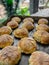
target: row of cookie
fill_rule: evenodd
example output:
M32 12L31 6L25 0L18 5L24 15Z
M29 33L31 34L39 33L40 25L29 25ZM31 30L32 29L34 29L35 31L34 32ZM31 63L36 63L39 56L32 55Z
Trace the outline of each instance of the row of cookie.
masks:
M0 35L7 34L11 34L12 33L12 29L17 28L18 27L18 23L20 23L21 19L19 17L16 17L12 18L10 22L7 23L7 26L4 26L0 28Z
M12 29L11 28L7 26L4 26L0 28L0 48L4 48L4 47L12 45L14 42L14 38L8 34L11 34L12 33ZM28 30L25 28L19 28L15 30L14 31L13 33L15 37L19 38L28 37Z
M19 38L28 37L28 30L25 28L19 28L15 29L13 33L15 37ZM4 26L0 28L0 36L6 34L11 34L12 33L12 29L8 26Z
M28 37L29 36L29 32L28 31L32 30L34 27L34 23L33 25L34 21L32 18L25 18L23 21L23 25L22 23L21 28L18 28L14 30L14 33L13 33L16 38L21 38Z
M49 37L49 34L48 35L46 31L43 31L43 30L48 30L49 29L49 27L47 27L47 25L43 24L38 25L39 27L37 27L37 30L38 30L38 28L39 28L39 30L41 29L41 33L39 31L37 31L37 34L34 34L34 37L35 39L37 38L38 39L38 38L41 39L38 37L38 33L39 33L39 35L42 35L42 37L47 36L46 41L48 43L48 39L47 38ZM26 28L18 28L18 29L14 30L14 36L18 38L28 37L28 32ZM0 35L2 35L2 34L10 34L12 31L10 27L7 26L4 26L0 28ZM40 25L43 25L40 27ZM46 35L44 35L44 32ZM45 38L44 39L42 38L44 40ZM43 34L43 35L42 35Z
M39 25L37 25L36 30L37 31L35 31L33 36L36 41L41 43L42 44L49 44L49 26L46 24L48 24L48 20L46 19L40 19L38 22Z
M35 50L37 46L36 46L36 41L33 39L32 38L28 38L28 30L24 26L23 28L19 28L14 30L14 32L13 33L16 38L23 38L20 41L23 40L21 44L19 43L21 45L23 51L23 48L24 48L24 50L26 49L26 52L25 53L27 53L28 50L28 53L32 53L34 49ZM11 34L12 31L11 27L8 26L4 26L0 28L0 34L1 34L0 38L2 41L0 41L0 44L1 44L0 48L6 47L5 46L9 46L9 45L12 45L13 42L14 42L13 38L10 35L7 35L7 34ZM27 22L28 25L28 22L31 22L33 24L34 21L33 20L32 18L27 18L23 20L24 21L24 23ZM15 18L17 21L15 21L16 23L18 20L17 19L19 19L20 22L20 19L18 18L17 17L13 18L11 22L14 23ZM29 24L31 26L30 23ZM26 42L28 43L26 44ZM23 45L25 46L23 47ZM21 49L20 47L19 48ZM1 31L1 30L3 30ZM3 35L3 34L5 34ZM24 41L24 43L23 42ZM30 41L28 42L28 41ZM13 22L12 21L13 21ZM9 23L9 22L8 22ZM30 28L30 27L29 27ZM30 48L29 47L30 47ZM29 49L28 49L29 48ZM32 50L33 49L33 50Z
M1 50L0 51L0 65L13 65L18 64L18 63L21 58L21 52L17 47L13 46L8 46L6 47ZM46 53L41 51L36 51L34 52L33 52L28 60L29 60L28 63L29 61L29 65L49 65L49 54Z
M34 38L35 38L35 40L37 40L39 42L43 43L43 44L48 44L49 43L49 35L48 32L42 30L39 30L34 33ZM18 29L14 30L14 36L18 38L28 37L28 32L27 29L24 28L18 28ZM0 28L0 35L2 35L2 34L10 34L12 31L11 31L11 28L7 26L4 26ZM2 48L2 43L3 43L3 40L5 42L6 39L4 40L4 36L0 36L0 39L2 39L2 41L0 41L1 46L0 44L1 48ZM5 45L3 45L3 48ZM8 45L9 45L9 42ZM1 38L1 37L3 37ZM3 39L2 38L3 38ZM7 44L7 43L6 43Z
M34 20L31 18L26 18L22 21L24 22L21 27L24 28L26 28L28 30L32 30L34 27L33 22L34 24ZM18 23L22 22L20 21L22 20L18 17L13 17L11 21L7 23L7 26L9 26L13 29L18 27Z
M49 26L46 24L48 24L48 20L43 18L39 20L38 23L40 25L37 25L36 30L44 30L48 32L49 32Z
M22 51L24 51L24 53L27 53L25 54L30 53L31 53L35 50L37 49L36 41L32 38L24 36L23 35L24 39L23 37L19 42L18 40L18 48ZM0 48L3 48L7 46L11 46L14 42L14 41L13 37L7 34L3 34L5 35L1 35L0 38ZM19 35L19 37L20 37L20 36ZM21 37L22 37L22 36L21 35ZM17 42L16 41L16 43L17 43ZM23 50L21 50L21 49L22 49ZM25 50L26 50L27 51L25 51Z
M22 28L19 28L14 31L14 34L16 38L18 36L18 38L22 36L22 37L27 37L28 36L28 31L26 29L30 30L33 29L34 25L31 23L34 22L32 18L25 18L23 21L24 21L24 24L22 25ZM0 28L0 35L3 35L3 34L11 34L12 31L12 29L16 28L18 25L17 24L20 23L21 19L19 17L14 17L14 18L12 18L12 20L10 22L7 23L7 26L4 26ZM25 23L25 22L27 22ZM24 25L24 27L23 26ZM27 25L25 26L25 25ZM13 28L11 29L11 28ZM28 23L29 22L29 23ZM26 23L27 23L27 24ZM24 35L24 36L23 35Z
M32 18L26 18L23 20L24 22L22 25L23 28L27 28L29 30L33 29L34 27L33 23L32 25L33 21L34 22ZM17 24L20 23L21 19L18 17L14 17L14 19L13 17L11 21L6 24L9 26L11 26L8 28L12 31L10 28L11 27L12 28L16 28L18 25ZM43 26L41 23L38 27L37 25L37 30L42 29L49 31L49 27L48 26L43 24ZM47 19L46 21L45 18L43 22L41 20L42 20L44 19L39 20L38 24L39 23L41 22L43 23L45 20L45 23L49 24L48 23ZM0 31L2 34L1 30L2 30L7 27L2 27L0 30ZM11 32L8 33L8 30L7 32L9 35ZM6 33L5 31L2 33ZM17 22L18 22L19 23L17 23ZM6 28L6 30L7 30L7 29ZM31 22L32 22L32 23L31 23Z
M34 20L32 18L25 18L23 21L24 23L22 24L22 26L21 26L22 28L26 28L27 30L32 30L34 28L34 24L33 23L34 23ZM49 26L45 25L48 24L48 20L43 18L43 19L39 19L38 24L40 24L37 26L36 30L45 30L49 32ZM20 24L21 19L17 17L14 17L14 18L13 17L11 21L6 24L12 28L15 28L18 27L18 23L16 23L18 20ZM16 22L15 21L16 21Z
M17 38L25 38L21 40L24 40L24 43L22 42L21 44L23 48L23 45L25 45L24 50L27 48L28 50L27 51L29 50L29 52L28 53L31 53L34 49L36 49L36 41L33 39L32 38L27 38L28 37L28 30L26 28L19 28L15 30L15 29L13 33L15 37L17 37ZM12 29L9 27L8 26L4 26L0 28L0 34L1 36L0 36L0 48L3 48L7 46L9 46L13 44L14 40L10 35L7 35L12 33ZM28 42L29 41L29 43L26 44L26 42ZM28 47L26 47L27 45ZM25 42L25 41L27 41ZM29 40L30 40L30 41ZM23 44L22 43L23 43ZM35 45L34 45L35 44ZM20 47L19 47L20 48ZM30 48L29 47L30 47ZM35 47L35 48L34 48ZM29 49L28 48L29 48ZM32 50L33 49L33 50ZM27 53L27 52L26 53Z
M18 45L16 46L9 46L12 44L13 40L11 36L7 34L1 35L1 39L0 37L2 47L5 46L7 46L1 50L0 51L0 65L14 65L18 63L21 58L21 53L30 54L34 52L37 48L36 42L33 38L27 37L22 38L18 43ZM17 43L17 42L16 41L16 43ZM8 46L8 44L9 44L9 45Z
M3 48L2 50L0 51L0 65L14 65L17 64L21 58L21 53L25 53L25 54L31 54L32 52L35 51L37 46L36 46L36 41L34 39L31 38L25 37L21 39L18 43L17 47L16 46L11 46L14 41L13 38L9 35L8 34L5 34L0 36L0 48ZM5 30L4 32L6 32ZM4 46L5 48L3 48ZM7 27L7 26L6 26ZM5 28L4 29L5 29ZM23 28L22 28L23 29ZM26 30L27 30L27 29ZM24 31L24 30L23 30ZM17 43L17 42L16 42Z
M32 18L28 17L29 18L26 18L23 20L24 24L23 22L22 27L24 27L28 29L29 30L33 29L34 27L35 26L31 23L34 23L34 20ZM22 20L18 17L13 17L10 22L7 23L7 25L11 27L13 29L17 27L18 27L18 23L22 22L20 21ZM44 19L39 19L38 24L48 24L48 20L43 18Z
M16 52L16 48L15 47L12 47L10 46L10 47L7 47L1 50L0 57L2 58L0 59L0 64L2 64L2 65L14 65L17 64L21 57L21 52L26 54L30 54L31 53L33 54L30 56L29 63L31 65L33 64L35 65L35 62L33 61L33 59L35 60L35 59L37 59L36 62L38 62L38 64L42 64L40 62L42 62L45 65L45 63L46 63L46 65L48 64L48 62L46 62L46 61L48 61L48 58L49 58L48 54L46 54L42 52L33 52L34 51L35 51L37 46L36 46L36 43L35 40L31 38L27 38L27 37L23 38L19 41L19 43L18 43L18 48ZM37 58L40 58L44 60L40 60L38 61L38 59ZM41 54L43 54L43 56L41 56ZM19 48L20 51L18 51ZM37 56L36 56L37 53ZM45 63L44 63L45 60ZM28 43L26 44L26 43ZM6 52L6 51L8 51ZM22 51L20 52L20 51ZM14 54L14 53L16 53ZM45 55L47 55L45 56ZM6 38L7 39L7 38ZM27 40L28 40L28 41ZM15 48L15 49L14 48ZM15 51L14 50L15 50ZM18 53L19 52L19 53ZM33 52L33 53L32 52ZM20 54L19 53L20 53ZM40 55L40 56L39 56ZM33 58L34 57L34 58ZM10 59L9 58L10 58ZM4 61L3 61L4 60ZM37 64L37 63L36 63Z
M3 33L3 34L1 34L1 36L0 36L0 48L3 48L2 50L0 51L0 65L14 65L18 63L18 61L21 59L21 52L26 54L31 54L34 51L35 51L37 46L36 46L36 41L34 39L26 37L28 36L28 32L27 32L28 30L26 28L20 28L20 29L18 29L19 30L17 34L18 34L18 38L22 38L22 39L18 42L18 46L17 47L14 47L14 46L9 46L12 45L13 42L14 42L13 38L10 35L7 35L11 33L10 31L11 31L11 28L7 26L3 26L1 29L2 29L1 33ZM7 33L7 30L9 33ZM15 33L15 36L17 37ZM19 33L21 34L19 35ZM3 48L4 46L5 48ZM3 29L3 28L5 28ZM10 28L8 29L8 28ZM5 31L3 32L3 31ZM19 31L21 31L19 32ZM5 34L3 35L3 34ZM23 37L25 37L23 38ZM28 42L26 43L26 42ZM5 29L6 29L6 30ZM17 29L16 29L17 30Z
M48 65L49 63L48 61L49 60L49 55L43 52L36 51L36 52L32 53L32 55L30 56L30 58L29 58L29 65L35 65L35 64L38 65L38 64L44 64L44 65ZM29 45L30 42L29 41L27 42L27 38L24 38L20 40L18 47L21 49L23 53L25 53L28 54L31 53L31 51L33 52L34 51L36 50L36 44L33 50L33 47L31 46L31 44ZM28 52L30 48L30 52ZM31 47L32 47L32 50L31 50ZM33 60L36 60L36 61L33 61ZM38 60L37 58L39 58ZM27 45L26 42L27 42ZM42 59L40 60L40 59ZM22 41L21 40L22 40ZM26 40L26 41L25 41ZM29 42L29 43L28 42ZM34 43L35 44L35 43ZM28 50L28 51L27 50ZM37 59L37 60L36 59ZM36 62L36 63L35 63Z

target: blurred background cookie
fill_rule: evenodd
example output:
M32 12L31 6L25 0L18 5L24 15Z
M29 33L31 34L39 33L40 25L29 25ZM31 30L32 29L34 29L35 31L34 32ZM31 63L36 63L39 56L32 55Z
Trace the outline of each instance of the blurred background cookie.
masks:
M2 5L0 0L0 20L4 19L7 17L7 13L6 8L3 4ZM0 22L1 22L2 21L0 21Z
M13 46L8 46L4 48L3 48L0 53L0 64L3 65L14 65L18 63L21 58L21 53L19 49L17 47Z
M26 18L22 21L25 22L29 21L33 23L34 23L34 20L33 19L28 17L29 18Z
M43 18L41 19L39 19L38 24L48 24L48 20Z
M13 21L17 21L15 22L19 23L21 22L21 18L17 17L13 17L12 20Z
M7 23L7 26L11 27L13 29L18 27L18 23L14 21L11 21Z
M0 35L7 34L11 34L12 33L12 29L8 26L4 26L0 28Z
M7 34L3 34L5 35L1 35L0 38L0 48L4 48L4 47L12 45L14 41L12 37L13 36L11 36Z
M16 31L15 29L13 33L16 38L19 38L28 37L28 30L25 28L17 28Z
M49 32L49 26L45 24L39 24L36 28L36 30L44 30L48 32Z
M30 54L36 50L37 46L36 47L36 42L33 38L25 37L26 38L22 38L18 43L18 47L21 51L21 52L26 54Z
M37 30L39 31L34 32L33 36L35 40L41 43L42 44L49 44L49 33L45 31L41 30Z
M25 21L22 25L22 27L27 29L28 30L32 30L34 28L34 24L32 22L28 21L26 23Z
M29 59L29 65L49 65L49 54L46 53L41 51L37 51L33 52Z

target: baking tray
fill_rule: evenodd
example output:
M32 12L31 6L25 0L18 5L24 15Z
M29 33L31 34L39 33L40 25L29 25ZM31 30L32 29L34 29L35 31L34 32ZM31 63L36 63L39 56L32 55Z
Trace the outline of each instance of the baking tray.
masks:
M29 65L28 61L30 56L30 53L29 55L23 54L22 55L21 59L18 64L19 65ZM37 42L37 50L39 51L43 51L48 53L49 55L49 45L41 45L41 44ZM36 26L39 18L36 18L32 16L17 16L21 18L21 23L19 25L19 29L21 27L23 23L23 19L29 17L33 18L34 20L34 25ZM17 46L18 42L20 39L16 38L15 38L13 34L10 35L14 37L14 41L13 45L16 46ZM35 32L35 29L34 29L30 31L29 32L29 36L32 37L34 32ZM6 25L8 21L9 22L11 19L12 18L16 16L12 16L6 21L7 22L3 24ZM47 19L49 19L48 17Z

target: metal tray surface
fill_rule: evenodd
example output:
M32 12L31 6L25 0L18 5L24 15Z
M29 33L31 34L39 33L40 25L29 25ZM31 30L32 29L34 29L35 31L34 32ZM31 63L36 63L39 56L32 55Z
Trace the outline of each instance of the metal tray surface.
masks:
M28 59L29 61L30 53L29 55L23 54L22 55L21 59L18 64L19 65L29 65ZM37 50L39 51L43 51L48 53L49 55L49 45L41 45L41 44L37 42ZM12 44L15 46L17 46L18 42L20 39L16 38L13 36L13 33L10 35L14 37L14 43ZM27 17L26 16L22 17L24 16L21 17L20 15L21 21L20 25L19 23L19 29L21 27L23 23L23 19ZM32 37L34 32L35 32L35 28L33 30L29 31L29 37ZM37 24L39 18L34 18L34 24L36 28ZM10 21L12 17L15 17L14 16L10 17L7 21L8 23ZM32 15L31 17L33 18ZM5 23L4 24L5 26Z

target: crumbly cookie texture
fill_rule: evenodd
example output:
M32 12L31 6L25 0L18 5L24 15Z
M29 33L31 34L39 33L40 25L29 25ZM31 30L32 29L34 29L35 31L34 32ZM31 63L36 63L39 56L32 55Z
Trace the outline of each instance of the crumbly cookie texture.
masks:
M22 25L23 28L25 28L30 31L30 30L34 29L34 24L32 22L28 21L26 23L25 21Z
M36 51L32 53L29 59L29 65L49 65L49 55L47 53L40 51Z
M25 22L29 21L33 23L34 23L34 20L31 18L26 18L22 21Z
M3 48L7 46L11 46L12 45L14 41L13 37L7 34L3 34L5 35L1 35L0 38L0 48Z
M17 17L13 17L12 20L13 21L14 21L18 23L22 22L21 21L21 18Z
M45 24L39 24L38 26L37 24L36 30L44 30L48 32L49 32L49 26Z
M38 24L48 24L48 20L43 18L41 19L39 19Z
M47 31L41 30L36 30L38 31L34 32L33 36L35 40L41 43L42 44L49 44L49 33Z
M13 29L18 27L18 23L14 21L11 21L7 23L7 26L11 27Z
M37 47L36 42L33 38L25 37L21 39L18 43L18 47L21 51L21 52L26 54L30 54L35 51Z
M7 34L11 34L12 33L12 29L8 26L4 26L0 28L0 35Z
M0 51L0 65L14 65L18 63L21 58L21 53L19 49L17 47L13 46L8 46L4 48Z
M28 37L28 30L25 28L17 28L16 31L15 29L13 33L16 38L21 38Z

